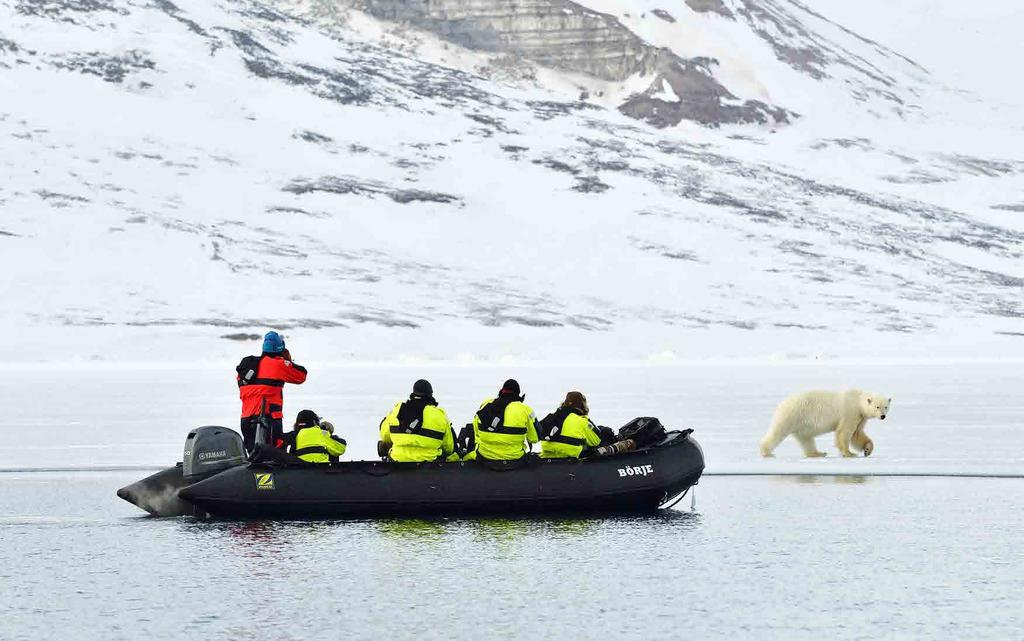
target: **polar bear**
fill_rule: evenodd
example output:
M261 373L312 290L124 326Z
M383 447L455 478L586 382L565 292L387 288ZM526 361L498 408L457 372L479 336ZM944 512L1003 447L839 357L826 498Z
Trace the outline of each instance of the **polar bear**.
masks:
M866 421L870 418L886 418L892 398L856 389L850 389L842 392L824 391L809 391L790 396L778 405L770 429L760 443L761 456L769 457L781 441L791 434L798 441L807 457L821 457L826 455L816 449L814 437L835 431L835 443L843 457L852 457L851 446L869 456L873 450L873 443L864 431Z

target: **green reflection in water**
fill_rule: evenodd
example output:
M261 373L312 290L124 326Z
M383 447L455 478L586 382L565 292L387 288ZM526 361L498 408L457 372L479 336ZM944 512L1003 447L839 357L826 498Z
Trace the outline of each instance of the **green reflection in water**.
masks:
M864 475L825 475L807 474L805 475L779 475L773 477L776 482L787 484L821 485L826 483L837 484L865 484L871 482L872 477Z

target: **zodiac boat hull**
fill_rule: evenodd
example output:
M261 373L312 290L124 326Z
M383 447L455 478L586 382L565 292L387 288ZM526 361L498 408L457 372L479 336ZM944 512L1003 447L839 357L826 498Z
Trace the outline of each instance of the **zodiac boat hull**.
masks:
M587 513L655 512L697 483L704 468L703 450L687 432L670 432L664 441L650 448L609 457L577 460L527 458L512 462L403 463L361 461L302 466L255 463L234 467L182 488L178 493L181 500L195 507L196 511L218 518L268 519L309 519L439 515Z

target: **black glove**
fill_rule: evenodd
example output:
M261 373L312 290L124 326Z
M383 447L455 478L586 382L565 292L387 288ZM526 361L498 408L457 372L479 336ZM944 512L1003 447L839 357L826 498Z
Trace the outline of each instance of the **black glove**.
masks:
M618 437L615 431L606 426L597 426L597 433L601 440L601 445L607 445L617 441Z

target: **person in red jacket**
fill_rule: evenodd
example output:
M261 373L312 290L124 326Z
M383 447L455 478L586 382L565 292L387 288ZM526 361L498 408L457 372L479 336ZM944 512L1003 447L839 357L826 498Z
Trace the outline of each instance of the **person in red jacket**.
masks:
M271 429L270 443L277 447L283 447L283 387L285 383L300 384L307 379L307 369L292 362L290 353L286 348L283 338L275 331L270 331L264 337L262 355L244 357L236 368L239 394L242 403L241 418L241 428L244 446L248 453L253 452L261 411L268 416Z

